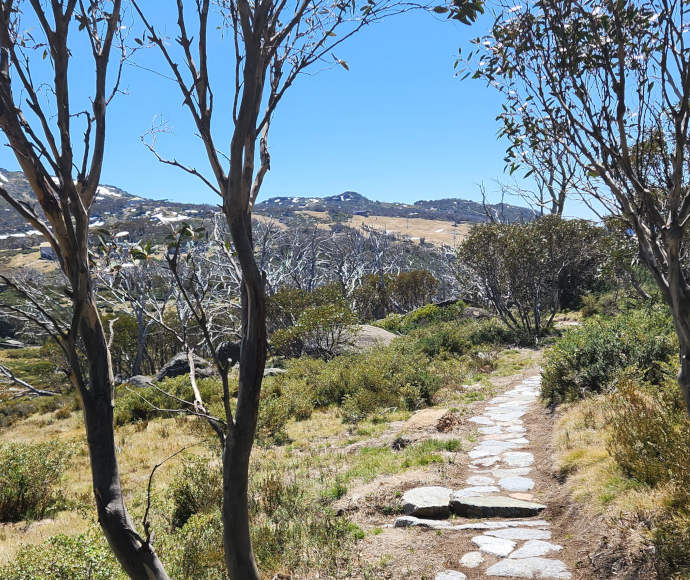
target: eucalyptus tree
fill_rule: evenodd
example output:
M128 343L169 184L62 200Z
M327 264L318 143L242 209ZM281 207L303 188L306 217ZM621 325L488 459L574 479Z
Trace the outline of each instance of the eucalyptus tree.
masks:
M521 109L529 109L531 117L541 121L543 143L559 142L590 181L581 185L592 208L622 218L635 237L641 259L648 268L671 311L679 341L680 372L678 382L690 414L690 285L686 264L688 224L690 220L690 153L688 135L690 120L690 47L687 36L690 19L690 5L680 0L607 0L603 2L550 0L527 2L501 2L491 32L479 41L477 77L485 79L505 94L505 110L500 116L516 141L525 135Z
M89 213L97 195L106 144L106 111L118 88L125 53L121 36L121 2L93 0L85 4L77 0L4 0L0 5L0 129L30 185L33 196L30 200L0 184L0 195L51 244L66 281L65 290L71 309L67 324L52 318L44 303L38 301L33 305L45 319L45 329L53 335L69 363L69 378L82 399L98 520L117 559L132 579L168 578L153 548L149 529L143 536L138 533L125 506L119 471L113 425L113 375L107 341L97 306L89 254ZM75 88L76 74L91 80L92 93L86 95ZM78 71L69 68L78 53L83 56Z
M239 579L259 577L250 540L247 497L249 461L255 435L267 345L265 277L255 259L251 213L270 164L268 137L272 119L283 97L300 75L315 64L330 61L347 69L347 63L333 54L336 49L368 24L416 7L401 0L368 0L361 3L336 0L262 0L176 1L177 23L174 38L167 38L155 15L140 2L133 2L147 30L141 41L157 47L191 117L209 166L208 172L155 152L159 159L199 178L205 186L220 196L242 276L242 334L237 405L231 408L229 391L224 392L226 426L223 457L223 515L225 558L230 577ZM210 56L218 57L233 81L221 115L232 120L226 135L220 130L216 105L218 81L211 72ZM209 37L217 28L230 39L223 54L209 54Z

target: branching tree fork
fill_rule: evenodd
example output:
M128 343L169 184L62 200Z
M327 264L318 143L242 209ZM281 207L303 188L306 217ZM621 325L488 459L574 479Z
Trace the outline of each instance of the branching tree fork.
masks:
M229 391L224 392L226 433L223 456L224 487L223 502L224 542L227 568L232 578L251 579L259 577L250 542L247 497L249 461L257 423L260 391L266 356L266 320L265 278L255 259L251 214L265 176L270 168L268 137L272 117L280 101L299 75L313 64L331 58L346 69L347 63L333 55L333 50L368 24L416 7L396 0L348 2L337 0L259 0L224 0L218 3L202 0L186 2L177 0L177 32L173 43L168 41L141 2L133 2L147 32L139 41L157 46L181 94L208 159L210 176L203 171L157 153L159 159L195 176L220 196L242 276L242 332L238 397L234 414L231 407ZM222 153L214 131L215 96L209 62L209 35L217 26L228 31L233 49L224 62L233 62L234 90L227 101L232 114L229 154Z
M116 557L130 576L137 579L168 578L149 540L138 534L125 507L115 446L113 420L113 377L106 337L95 299L88 246L90 209L97 194L105 148L107 107L118 89L121 68L125 56L121 25L121 1L90 1L86 5L79 0L3 0L0 4L0 128L30 184L40 209L0 187L0 195L36 229L42 233L54 250L66 279L66 292L71 303L71 317L66 325L47 317L46 323L69 362L69 377L82 398L94 489L99 522ZM81 110L71 82L70 61L79 41L91 60L94 77L94 93ZM112 51L120 46L119 63L108 79Z

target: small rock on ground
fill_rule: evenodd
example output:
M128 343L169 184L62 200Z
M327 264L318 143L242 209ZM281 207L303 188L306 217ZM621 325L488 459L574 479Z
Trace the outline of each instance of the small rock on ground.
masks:
M444 570L444 571L437 573L434 580L466 580L466 575L460 572L452 570Z
M469 552L462 556L460 560L460 564L468 568L475 568L480 565L483 561L483 557L480 551L474 551L473 552Z

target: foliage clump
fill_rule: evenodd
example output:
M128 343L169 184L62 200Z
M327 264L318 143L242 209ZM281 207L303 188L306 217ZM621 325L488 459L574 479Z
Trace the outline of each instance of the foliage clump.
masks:
M55 441L43 443L33 444L13 442L3 443L0 447L0 521L5 522L42 518L58 499L58 485L74 453L73 446Z
M76 536L58 535L50 538L38 546L32 545L22 546L11 563L0 567L0 577L6 580L124 580L126 576L117 562L102 534L93 532Z
M546 351L542 375L542 395L550 405L570 401L607 390L618 372L629 366L636 366L644 380L655 382L660 380L665 362L677 351L677 344L671 319L666 308L656 306L622 313L612 318L594 317L586 319L580 327L569 330L550 348Z

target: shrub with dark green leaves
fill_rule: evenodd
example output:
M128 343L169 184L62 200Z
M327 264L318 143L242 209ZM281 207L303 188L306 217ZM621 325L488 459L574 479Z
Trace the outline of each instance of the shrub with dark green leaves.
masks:
M9 442L0 445L0 521L6 522L42 518L58 499L58 486L65 470L68 466L74 452L73 446L55 441L35 444Z
M440 306L433 304L428 304L406 314L390 314L381 320L373 324L394 333L406 334L417 328L443 322L458 322L466 306L460 299L456 303L446 306Z
M621 314L611 319L593 317L586 320L581 327L569 330L546 352L542 375L542 396L551 404L557 404L607 390L618 372L633 365L642 380L657 384L663 377L662 369L666 361L677 352L677 342L671 319L665 307L656 306Z
M0 567L0 579L9 580L126 580L126 576L117 562L101 533L95 531L75 536L57 535L40 544L23 546L17 553L11 563Z

